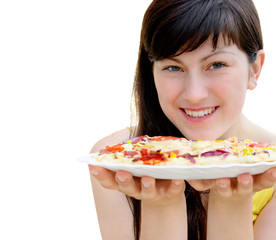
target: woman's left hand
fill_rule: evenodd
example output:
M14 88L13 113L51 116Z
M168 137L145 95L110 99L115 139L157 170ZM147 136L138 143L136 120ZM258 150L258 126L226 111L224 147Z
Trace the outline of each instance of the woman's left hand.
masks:
M199 191L202 191L209 190L219 198L224 199L226 199L232 201L238 201L243 199L252 195L253 191L253 177L249 174L242 174L235 178L222 178L218 179L202 180L188 180L189 184L194 188Z
M217 240L218 239L254 239L254 231L252 221L253 203L252 205L253 197L253 193L260 190L271 187L276 184L276 178L273 177L276 172L276 168L272 168L263 173L253 176L247 173L241 174L235 178L224 178L208 180L192 180L188 181L191 186L200 191L206 190L210 190L208 196L207 227L207 239ZM227 238L225 238L225 233L227 233Z
M198 191L214 190L222 196L226 198L230 198L232 197L237 200L247 195L261 190L267 188L274 186L276 183L276 167L274 167L261 174L253 175L253 176L247 173L239 175L237 178L224 178L216 179L194 180L186 180L190 185Z

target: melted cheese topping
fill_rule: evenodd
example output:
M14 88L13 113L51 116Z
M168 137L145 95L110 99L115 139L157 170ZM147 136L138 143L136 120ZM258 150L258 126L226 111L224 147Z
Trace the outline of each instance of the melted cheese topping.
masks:
M234 137L224 140L200 141L190 141L184 138L157 137L152 137L144 136L138 141L129 140L122 144L114 145L114 152L111 145L96 155L96 160L112 163L142 164L153 165L215 165L239 163L253 163L265 161L276 161L276 144L270 144L259 142L253 142L249 140L240 140ZM123 147L124 151L116 151L118 146Z

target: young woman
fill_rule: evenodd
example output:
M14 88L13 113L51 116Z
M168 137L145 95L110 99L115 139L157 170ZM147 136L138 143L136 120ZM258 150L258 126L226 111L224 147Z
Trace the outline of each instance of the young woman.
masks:
M133 130L135 136L146 134L152 136L160 135L185 137L189 139L223 139L233 136L243 139L247 138L257 141L276 142L276 136L249 121L242 113L246 92L255 88L264 62L263 42L258 14L251 0L154 0L146 11L142 26L139 56L133 90L133 95L136 105L137 121ZM213 239L258 239L267 240L276 238L275 222L276 218L276 198L273 194L273 186L276 182L276 168L272 168L262 174L254 176L243 174L234 179L198 180L160 180L149 177L136 178L124 171L112 172L100 167L90 166L91 179L101 232L103 239ZM115 133L101 140L92 148L93 153L108 145L115 144L130 138L133 134L126 129ZM254 212L254 225L251 219Z

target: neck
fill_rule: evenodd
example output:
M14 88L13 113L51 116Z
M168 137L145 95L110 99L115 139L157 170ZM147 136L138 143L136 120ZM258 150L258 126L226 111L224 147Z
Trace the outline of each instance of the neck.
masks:
M221 139L226 139L230 137L235 136L240 139L249 139L253 141L258 141L272 143L272 142L276 142L276 133L274 133L263 128L257 125L248 119L242 114L241 114L236 122L225 134L221 136Z
M254 133L254 124L249 120L242 114L241 114L235 123L221 136L221 139L226 139L234 136L240 139L251 139L255 138Z

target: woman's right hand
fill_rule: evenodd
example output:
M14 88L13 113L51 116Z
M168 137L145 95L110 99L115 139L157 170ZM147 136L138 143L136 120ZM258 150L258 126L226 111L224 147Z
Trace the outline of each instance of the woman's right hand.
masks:
M151 177L146 176L140 177L133 177L131 173L121 170L114 172L98 166L89 165L90 174L95 177L102 187L112 190L117 190L127 195L136 199L156 205L169 205L174 203L178 201L182 201L184 196L185 184L184 180L158 180Z
M161 180L146 176L141 177L134 177L129 172L120 170L115 173L99 166L89 166L90 172L97 180L101 186L107 189L118 190L124 194L139 200L141 200L141 220L140 239L152 239L152 235L160 240L173 239L187 239L187 224L186 201L184 193L185 189L185 184L184 180Z

